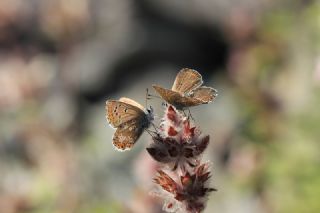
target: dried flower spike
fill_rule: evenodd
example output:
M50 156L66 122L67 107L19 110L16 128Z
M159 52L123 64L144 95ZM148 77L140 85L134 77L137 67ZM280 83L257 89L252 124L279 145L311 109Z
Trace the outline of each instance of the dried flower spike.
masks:
M190 127L190 121L185 117L180 114L173 106L169 105L166 110L164 118L160 125L160 129L159 134L153 137L153 142L147 150L153 159L161 163L166 164L173 170L177 169L177 167L184 167L187 165L191 167L195 167L198 163L200 156L206 148L209 143L209 136L202 136L199 130L194 127Z
M202 136L200 131L196 127L192 127L188 118L184 116L172 106L170 105L166 108L164 117L160 125L160 129L157 135L153 137L153 143L146 149L153 159L168 167L158 170L157 176L154 178L154 182L159 186L160 190L157 194L165 199L165 203L163 209L168 212L178 212L199 213L204 210L208 197L209 193L217 190L207 186L207 182L210 177L210 173L208 169L208 163L200 163L201 155L207 147L209 143L209 136ZM166 172L166 168L170 169Z
M208 198L209 193L217 189L207 187L207 182L210 177L210 173L208 170L208 163L200 165L196 167L194 171L189 172L187 171L183 174L177 176L181 179L176 181L166 173L160 169L157 175L154 179L155 183L159 185L165 192L160 194L167 200L164 209L170 212L184 212L197 213L203 211Z

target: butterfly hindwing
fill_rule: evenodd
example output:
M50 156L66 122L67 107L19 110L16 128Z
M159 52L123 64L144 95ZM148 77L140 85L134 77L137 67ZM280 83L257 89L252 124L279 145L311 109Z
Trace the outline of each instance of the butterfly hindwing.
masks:
M217 90L214 89L214 88L202 86L202 87L197 88L191 92L190 97L193 98L200 100L203 103L208 103L213 101L217 95Z
M144 120L137 118L122 124L119 126L114 134L113 139L113 144L117 150L121 151L125 151L131 149L132 147L142 134L144 130L143 124L142 126L141 123Z

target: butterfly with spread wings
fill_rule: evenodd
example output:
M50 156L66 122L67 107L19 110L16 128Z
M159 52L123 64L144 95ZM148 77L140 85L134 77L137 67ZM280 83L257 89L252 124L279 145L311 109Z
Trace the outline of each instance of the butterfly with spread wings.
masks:
M177 109L182 110L189 107L205 104L212 102L217 96L217 90L211 87L201 86L203 83L201 74L195 70L186 68L183 68L177 75L173 84L172 89L166 89L160 86L156 85L152 85L155 90L161 97L163 99L168 103L176 107Z
M114 128L116 128L116 131L113 136L113 144L117 150L122 151L130 150L142 134L144 130L148 128L154 119L153 110L150 106L150 109L145 109L143 106L131 99L123 97L118 100L110 100L106 101L106 117L109 124Z

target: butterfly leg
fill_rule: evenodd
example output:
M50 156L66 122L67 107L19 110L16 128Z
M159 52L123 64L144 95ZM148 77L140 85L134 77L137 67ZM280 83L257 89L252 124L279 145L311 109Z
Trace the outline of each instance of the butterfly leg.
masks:
M191 114L189 107L188 109L188 114L186 114L186 113L183 109L182 111L185 117L187 117L189 119L190 118L194 121L195 121Z
M151 124L153 127L156 133L157 131L158 133L159 128L156 127L154 123L151 122Z
M160 134L156 131L154 131L146 129L146 131L151 137L155 137L153 136Z
M150 130L146 129L145 131L152 137L153 137L153 136Z
M192 115L189 107L188 109L188 117L190 117L195 123L195 120Z
M182 111L185 117L189 117L183 109Z

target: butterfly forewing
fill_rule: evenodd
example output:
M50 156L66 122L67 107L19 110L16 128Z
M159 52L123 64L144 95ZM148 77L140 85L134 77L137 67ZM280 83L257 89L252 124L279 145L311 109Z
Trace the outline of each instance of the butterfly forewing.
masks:
M182 96L180 93L167 89L161 87L156 85L153 85L153 87L156 91L164 100L170 104L175 106L178 109L182 109L186 107L187 107L195 106L201 104L203 103L199 100L194 98L191 98L186 96Z
M135 101L129 98L125 97L122 97L118 100L121 102L123 102L133 106L135 106L142 110L143 112L145 109L142 105Z
M202 86L192 91L192 93L190 95L191 98L194 98L202 102L203 103L208 103L214 100L217 95L217 90L214 90L216 89L210 87L206 87Z
M144 128L142 124L141 126L141 122L145 122L144 121L138 118L137 118L122 124L118 127L113 137L113 144L116 149L120 151L123 151L131 149L132 147L139 138L143 132Z
M120 125L129 121L136 118L145 117L146 115L143 110L137 107L127 103L115 100L108 100L106 103L106 117L108 121L111 126L116 128L120 126Z
M160 86L156 85L152 85L153 87L156 91L161 97L163 99L167 102L171 104L175 104L174 103L177 99L178 101L181 96L182 95L177 92L167 89L164 88Z
M185 68L181 70L177 75L173 85L172 90L178 92L182 94L184 94L188 93L202 85L202 83L203 83L201 74L194 70L186 68Z

